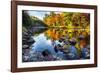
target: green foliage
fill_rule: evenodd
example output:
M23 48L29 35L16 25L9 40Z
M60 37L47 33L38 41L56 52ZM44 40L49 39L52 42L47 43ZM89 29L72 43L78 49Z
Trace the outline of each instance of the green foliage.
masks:
M23 25L22 30L23 32L27 32L27 30Z
M31 18L30 17L27 12L28 11L22 11L22 22L23 26L27 28L28 27L32 24Z
M41 20L34 16L31 16L32 25L35 27L47 27L47 24L46 24Z

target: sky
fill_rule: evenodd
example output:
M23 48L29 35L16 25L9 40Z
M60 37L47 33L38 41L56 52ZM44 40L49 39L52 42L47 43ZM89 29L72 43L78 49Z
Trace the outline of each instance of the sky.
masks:
M46 15L44 14L50 14L50 12L44 11L34 11L30 10L32 11L27 11L29 15L30 16L34 16L42 20L44 19L42 18Z
M50 14L50 11L38 11L30 10L26 12L30 15L28 16L34 16L42 20L44 19L42 18L46 15L44 14ZM56 12L54 13L58 13L60 12Z

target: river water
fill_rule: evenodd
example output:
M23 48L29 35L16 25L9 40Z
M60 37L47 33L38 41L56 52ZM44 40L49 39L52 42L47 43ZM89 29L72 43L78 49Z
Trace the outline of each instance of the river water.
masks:
M77 40L80 35L80 33L85 32L83 33L88 33L88 30L81 29L79 30L73 29L57 28L51 28L44 30L46 31L40 32L40 28L36 28L39 29L39 32L33 33L33 36L32 37L35 41L35 43L33 43L31 51L31 56L28 57L30 57L28 61L32 61L30 62L37 61L50 61L54 60L52 61L57 60L65 60L69 59L67 57L67 55L69 55L61 50L67 51L68 48L69 50L69 46L73 48L70 48L72 53L70 53L70 57L74 55L72 54L76 53L77 56L77 54L75 46L70 45L69 42L70 39L75 38ZM55 46L58 46L60 45L60 50L59 47L56 47L56 51L55 48ZM88 35L89 34L84 34L84 36ZM77 58L76 56L75 59ZM63 41L62 39L63 37ZM77 42L78 44L78 41Z

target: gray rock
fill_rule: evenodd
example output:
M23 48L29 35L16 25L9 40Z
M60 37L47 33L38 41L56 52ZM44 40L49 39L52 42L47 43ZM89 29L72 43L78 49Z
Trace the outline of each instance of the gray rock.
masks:
M23 45L22 48L24 49L28 49L30 47L27 45Z

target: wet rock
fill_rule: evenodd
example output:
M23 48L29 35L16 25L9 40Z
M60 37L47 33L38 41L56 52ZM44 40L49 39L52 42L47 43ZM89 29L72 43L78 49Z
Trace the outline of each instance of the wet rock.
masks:
M81 35L77 38L79 38L79 40L81 40L85 38L85 36Z
M24 31L22 34L22 35L27 36L28 36L28 33Z
M44 50L42 53L42 54L44 57L50 55L51 54L48 50Z
M22 37L22 42L23 46L22 44L23 49L29 48L35 41L31 36L29 32L24 31Z
M74 38L70 39L69 41L71 45L75 45L77 42L78 41Z
M66 54L70 51L68 49L66 49L62 50L62 52Z
M29 45L23 45L22 48L24 49L28 49L29 47Z
M32 38L31 37L30 39L26 41L29 43L34 43L36 41Z

